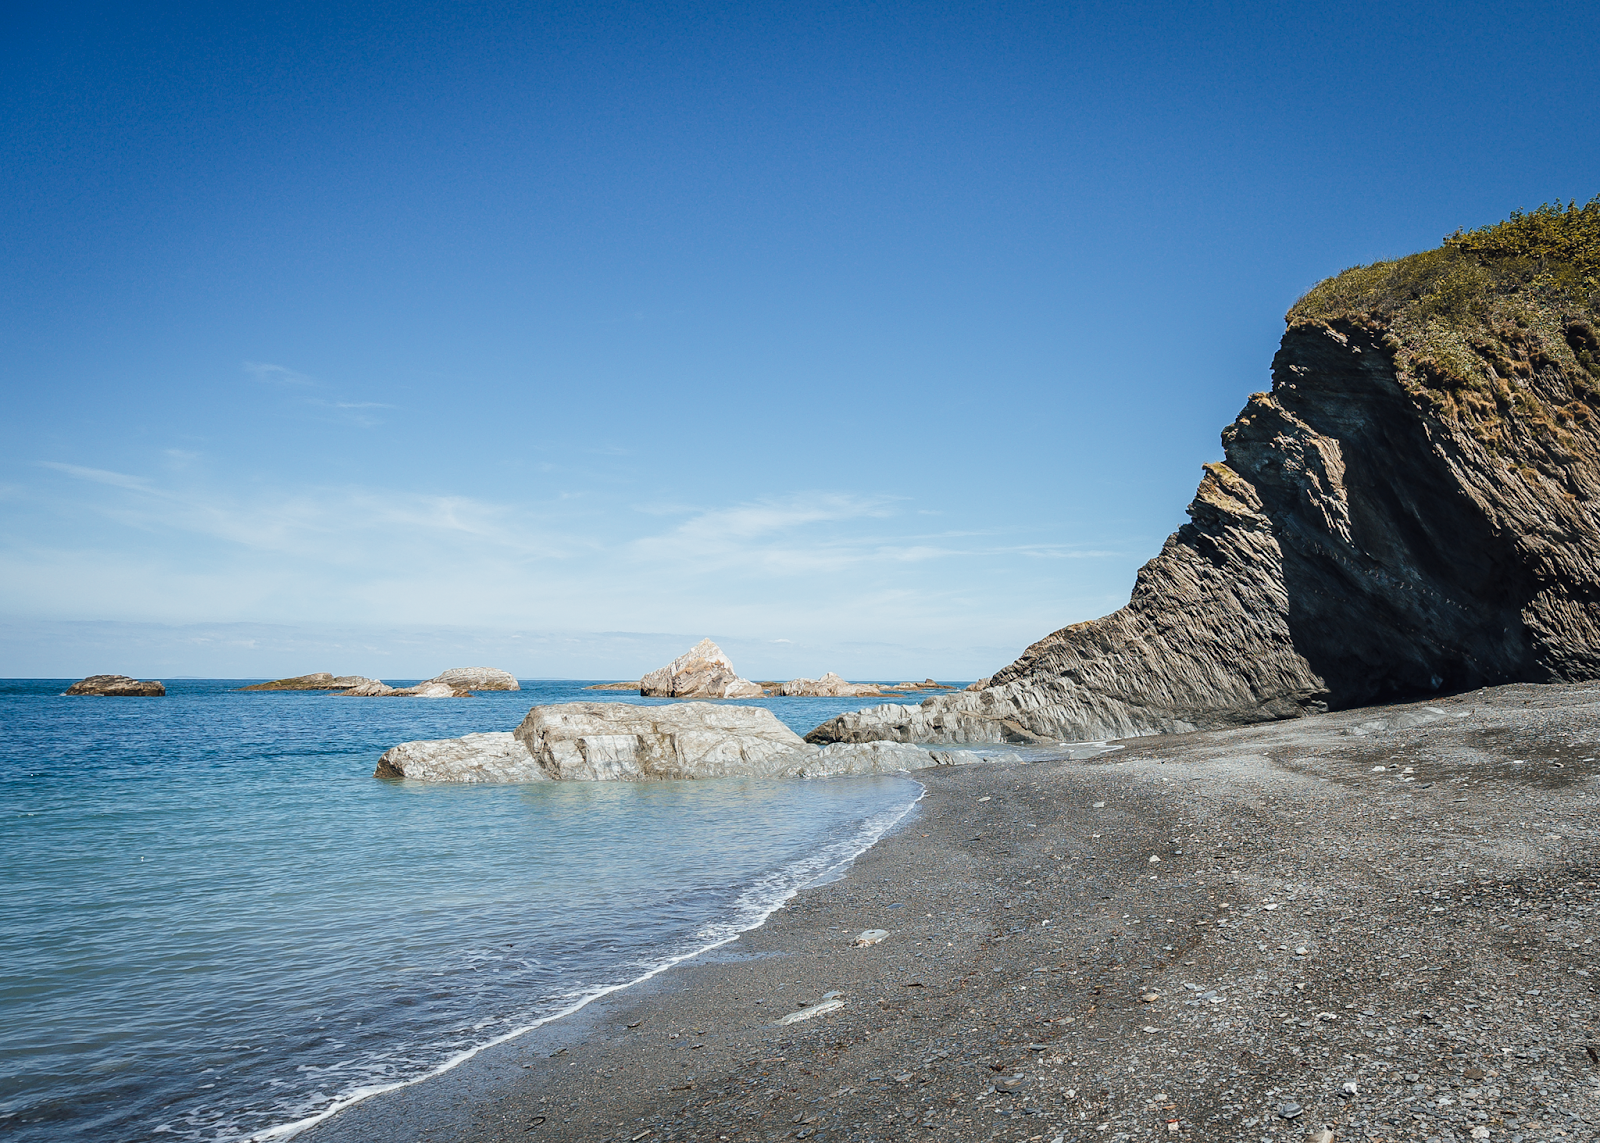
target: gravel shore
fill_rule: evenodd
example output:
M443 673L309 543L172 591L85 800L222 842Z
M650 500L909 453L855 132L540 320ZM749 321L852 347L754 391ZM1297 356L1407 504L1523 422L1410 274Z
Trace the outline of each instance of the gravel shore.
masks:
M1500 687L1422 704L1372 708L1229 731L1130 740L1098 758L942 768L917 774L928 793L909 822L858 860L845 879L809 889L741 940L478 1057L442 1077L362 1103L300 1138L316 1143L685 1140L1185 1140L1600 1140L1600 920L1600 688L1552 685ZM872 928L888 936L858 948L854 938Z

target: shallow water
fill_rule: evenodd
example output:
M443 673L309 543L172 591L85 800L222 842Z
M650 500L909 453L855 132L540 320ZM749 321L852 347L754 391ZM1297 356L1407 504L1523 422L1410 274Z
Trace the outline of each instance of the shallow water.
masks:
M10 1139L238 1139L316 1116L360 1091L423 1076L478 1047L751 926L799 886L846 862L902 816L921 791L906 777L619 784L433 785L372 779L377 754L399 741L513 727L530 704L579 699L640 702L636 695L581 691L576 683L524 683L525 690L464 700L356 699L308 693L237 694L237 681L170 682L166 699L64 698L65 680L0 682L0 793L7 892L0 896L0 1135ZM802 732L833 714L883 700L756 699Z

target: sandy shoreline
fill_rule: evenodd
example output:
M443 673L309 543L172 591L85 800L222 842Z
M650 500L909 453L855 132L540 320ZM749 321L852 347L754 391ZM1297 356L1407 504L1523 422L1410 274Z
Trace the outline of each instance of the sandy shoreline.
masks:
M321 1143L368 1141L904 1139L1302 1139L1328 1125L1339 1140L1600 1139L1600 965L1594 951L1600 932L1600 688L1512 686L1421 704L1363 710L1233 731L1128 741L1126 751L1094 759L941 769L917 775L929 791L911 820L860 858L845 879L810 889L741 939L477 1057L446 1075L359 1104L298 1138ZM787 1027L777 1018L838 991L843 1008ZM883 943L856 949L850 940L869 927L891 931Z

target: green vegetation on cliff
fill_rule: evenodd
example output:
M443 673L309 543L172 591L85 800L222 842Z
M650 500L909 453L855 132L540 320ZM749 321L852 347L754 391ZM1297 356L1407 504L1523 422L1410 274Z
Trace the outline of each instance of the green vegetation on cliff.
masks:
M1600 198L1584 204L1548 204L1490 226L1450 234L1438 249L1349 269L1315 286L1287 313L1288 326L1351 324L1383 333L1383 343L1393 354L1402 385L1443 415L1466 424L1475 438L1492 453L1503 454L1526 432L1559 451L1571 426L1600 416Z

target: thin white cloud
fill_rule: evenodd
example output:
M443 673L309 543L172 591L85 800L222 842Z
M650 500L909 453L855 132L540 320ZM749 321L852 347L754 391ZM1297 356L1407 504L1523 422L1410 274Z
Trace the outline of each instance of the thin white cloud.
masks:
M312 377L289 368L271 363L244 361L241 366L243 371L263 383L300 386L311 386L317 384Z

